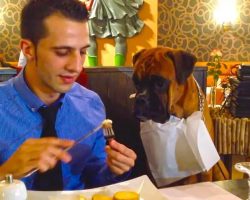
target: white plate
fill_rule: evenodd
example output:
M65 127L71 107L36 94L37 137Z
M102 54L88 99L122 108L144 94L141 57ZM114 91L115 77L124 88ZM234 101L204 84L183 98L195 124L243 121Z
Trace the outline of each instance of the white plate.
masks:
M140 177L123 182L111 185L93 189L86 190L68 191L59 191L61 192L55 191L46 192L36 191L28 191L28 200L80 200L80 194L81 194L88 199L86 200L91 200L91 198L94 194L99 193L103 193L112 196L115 192L119 191L126 190L134 191L139 193L141 198L140 200L166 200L166 196L165 198L161 193L152 183L146 175Z

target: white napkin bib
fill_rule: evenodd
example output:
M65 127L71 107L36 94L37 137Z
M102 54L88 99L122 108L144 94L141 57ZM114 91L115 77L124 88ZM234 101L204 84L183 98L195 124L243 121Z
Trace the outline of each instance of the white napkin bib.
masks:
M150 169L158 187L167 185L184 178L204 171L208 171L212 166L218 162L220 158L214 145L214 144L202 119L202 114L200 111L196 111L186 119L181 119L171 116L169 121L164 124L157 123L150 120L140 123L141 130L140 132L143 144L149 164Z

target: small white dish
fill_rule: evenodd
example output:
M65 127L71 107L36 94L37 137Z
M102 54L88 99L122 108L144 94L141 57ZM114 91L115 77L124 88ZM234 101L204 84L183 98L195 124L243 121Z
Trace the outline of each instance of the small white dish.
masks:
M26 200L27 198L27 191L25 185L22 181L18 180L13 180L13 178L11 174L7 174L9 175L6 175L5 180L1 181L0 182L0 200Z

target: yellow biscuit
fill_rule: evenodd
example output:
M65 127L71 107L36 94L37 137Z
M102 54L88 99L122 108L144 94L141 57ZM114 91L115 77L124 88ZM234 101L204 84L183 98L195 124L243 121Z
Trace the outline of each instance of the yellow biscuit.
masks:
M79 200L87 200L86 196L85 198L84 195L80 194L79 196Z
M117 192L115 193L113 198L115 199L113 200L139 200L139 194L135 192L129 191L119 191L121 192Z
M108 195L100 194L95 194L94 196L93 194L92 200L112 200L112 197L106 196Z

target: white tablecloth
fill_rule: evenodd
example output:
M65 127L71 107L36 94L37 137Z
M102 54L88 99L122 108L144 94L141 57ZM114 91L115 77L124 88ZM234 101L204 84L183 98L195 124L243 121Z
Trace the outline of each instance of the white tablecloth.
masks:
M169 200L239 200L241 199L234 195L223 189L211 182L203 182L205 183L200 183L182 186L172 187L161 189L160 190L167 198Z

